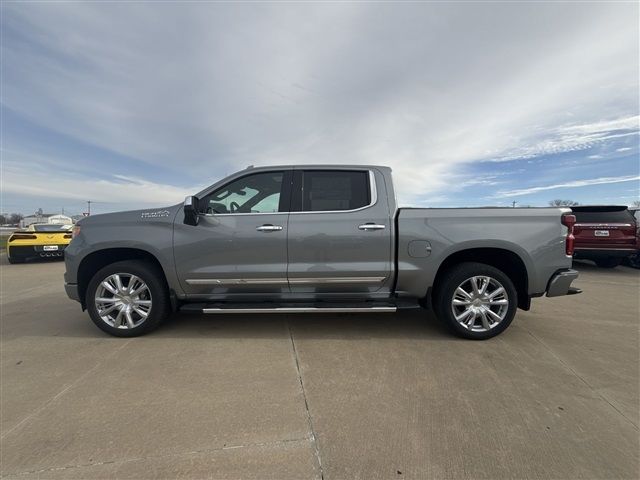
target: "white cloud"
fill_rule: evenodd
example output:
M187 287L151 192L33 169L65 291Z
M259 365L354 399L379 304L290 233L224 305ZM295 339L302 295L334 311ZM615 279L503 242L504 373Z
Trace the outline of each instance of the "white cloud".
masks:
M521 189L499 192L496 195L497 198L509 197L525 195L535 193L542 191L564 188L571 188L589 186L594 185L607 184L627 182L640 180L640 176L630 175L632 176L606 177L573 181L550 185L533 187Z
M3 194L15 194L30 195L40 197L50 197L52 188L59 192L56 197L83 202L89 200L96 202L145 205L168 205L178 203L183 200L185 196L197 191L197 188L181 188L166 184L160 184L140 179L117 175L112 179L100 179L87 182L85 178L62 176L53 179L50 173L6 166L3 170Z
M545 131L539 139L531 139L531 144L520 146L508 152L503 156L493 159L493 161L505 161L517 159L525 159L543 155L574 151L585 150L609 140L627 137L637 137L640 132L640 116L635 115L606 121L600 121L592 123L565 125ZM600 155L591 155L587 157L593 159L602 158ZM618 148L616 152L623 152L632 148Z
M451 4L231 4L201 3L156 5L131 3L13 3L3 6L5 29L3 46L3 103L14 112L71 138L156 165L186 170L201 178L217 178L249 164L316 163L376 163L393 166L403 204L426 192L447 191L450 179L465 163L483 159L526 158L544 153L580 149L614 137L618 129L638 129L638 4ZM135 188L118 187L123 199L139 198ZM2 156L6 166L18 162L9 155ZM51 194L66 194L66 190L50 188ZM16 31L29 40L16 39Z

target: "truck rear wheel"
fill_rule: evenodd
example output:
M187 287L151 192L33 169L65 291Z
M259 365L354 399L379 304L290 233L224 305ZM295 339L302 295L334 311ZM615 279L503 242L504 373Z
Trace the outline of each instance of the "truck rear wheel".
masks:
M143 261L121 261L106 266L98 271L89 282L85 299L89 315L94 323L102 330L112 335L122 337L133 337L147 333L156 328L170 312L170 306L167 289L164 281L163 274L158 267Z
M457 335L464 338L481 340L496 336L507 328L514 318L517 308L517 292L510 278L499 269L485 264L468 262L456 265L446 272L435 292L434 305L437 316L442 321Z

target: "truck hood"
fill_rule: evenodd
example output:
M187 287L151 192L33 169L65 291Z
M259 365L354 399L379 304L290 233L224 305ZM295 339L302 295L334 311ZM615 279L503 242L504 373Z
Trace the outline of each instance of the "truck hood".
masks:
M134 223L147 223L151 222L172 223L176 215L183 205L179 204L170 206L118 212L94 215L78 220L77 225L83 226L102 225L100 226L113 225L118 225Z

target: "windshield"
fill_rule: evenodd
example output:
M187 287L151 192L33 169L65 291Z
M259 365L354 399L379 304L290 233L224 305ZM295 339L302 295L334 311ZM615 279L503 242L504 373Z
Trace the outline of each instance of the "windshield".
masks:
M615 223L634 224L635 220L632 213L627 208L605 207L572 207L572 212L576 217L577 223Z

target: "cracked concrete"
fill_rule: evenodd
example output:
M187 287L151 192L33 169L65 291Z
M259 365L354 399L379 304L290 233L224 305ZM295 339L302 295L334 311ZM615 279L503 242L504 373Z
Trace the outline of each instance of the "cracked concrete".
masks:
M639 478L639 366L638 340L640 272L622 267L608 272L580 263L582 296L535 300L531 312L520 312L512 326L501 336L488 342L468 342L450 337L430 316L418 313L390 315L177 316L152 335L129 340L111 338L100 332L62 291L63 263L8 265L2 256L0 367L0 471L4 478L318 478Z
M293 333L289 325L288 327L296 370L302 394L304 401L306 414L311 434L311 438L313 445L319 471L320 479L324 478L322 467L322 463L318 441L313 425L313 421L304 385L304 381L300 372L299 359L295 344Z

